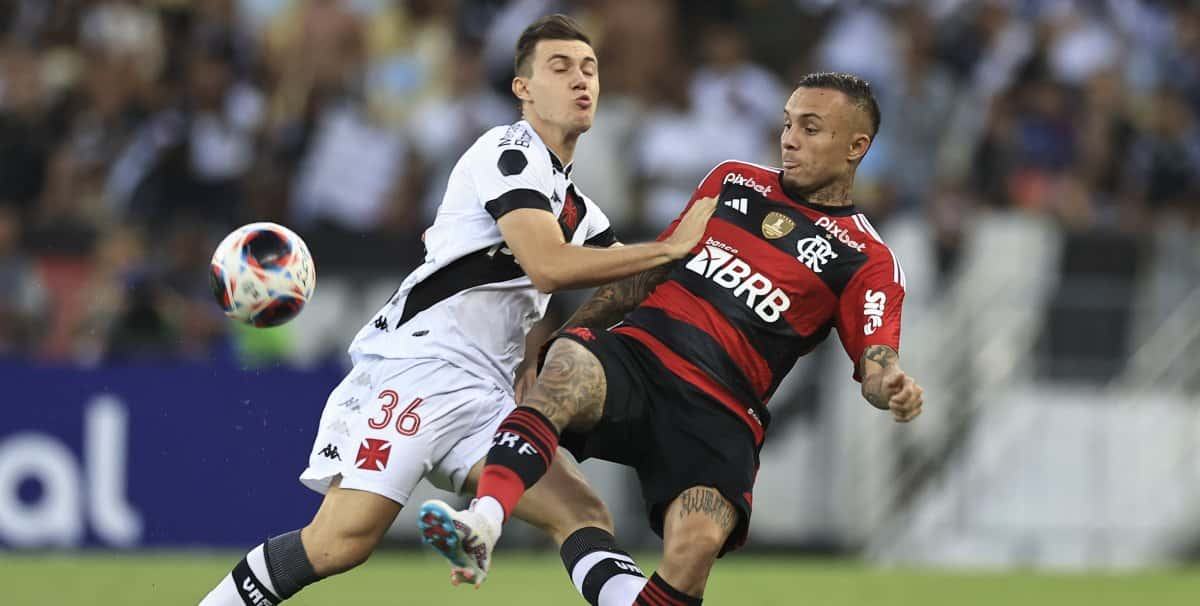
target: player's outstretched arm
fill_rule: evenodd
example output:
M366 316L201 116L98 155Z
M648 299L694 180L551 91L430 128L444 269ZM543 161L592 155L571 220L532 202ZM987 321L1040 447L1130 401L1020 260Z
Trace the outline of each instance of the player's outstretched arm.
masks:
M607 248L595 248L573 245L566 242L557 221L553 215L542 210L521 208L504 214L498 221L498 226L508 246L537 289L547 293L562 290L597 286L619 280L681 258L691 251L703 235L708 220L717 206L715 198L704 198L693 204L675 231L662 241Z
M862 377L862 393L864 398L875 407L884 410L890 410L896 422L908 422L920 415L923 402L923 390L912 377L908 376L898 365L898 353L890 347L883 345L872 345L865 350L860 362L860 373Z
M668 264L653 268L630 277L599 287L595 292L568 320L559 330L564 330L576 327L585 327L595 329L605 329L617 323L644 300L654 288L666 280L674 264Z

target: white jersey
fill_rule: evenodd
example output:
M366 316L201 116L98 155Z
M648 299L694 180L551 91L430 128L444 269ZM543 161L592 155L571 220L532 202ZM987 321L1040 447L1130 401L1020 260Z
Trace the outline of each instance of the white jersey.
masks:
M453 169L433 225L424 234L426 254L423 264L406 277L396 293L357 334L348 351L355 360L365 355L386 358L432 358L447 361L511 391L516 367L524 357L526 332L544 315L550 295L538 292L505 245L496 221L507 212L520 208L541 208L554 213L568 243L608 247L616 241L608 219L595 203L578 192L570 180L571 165L564 167L526 121L490 129L467 150Z

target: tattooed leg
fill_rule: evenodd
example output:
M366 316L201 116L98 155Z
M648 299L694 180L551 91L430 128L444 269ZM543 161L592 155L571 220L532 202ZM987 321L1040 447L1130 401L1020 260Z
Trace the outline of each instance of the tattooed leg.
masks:
M602 415L606 389L603 369L598 359L579 343L559 338L550 348L547 361L535 385L527 395L525 401L502 421L495 435L477 486L477 497L491 510L497 524L510 516L522 495L548 471L557 452L560 434L567 427L583 431L594 427ZM485 497L495 500L495 508L490 503Z
M597 358L583 346L568 339L558 339L552 344L535 386L531 389L522 406L536 410L550 421L558 434L567 428L577 431L586 431L595 426L601 417L606 394L606 382L603 367Z
M664 522L664 558L657 574L672 587L685 594L698 599L702 596L711 569L722 547L739 522L740 515L736 508L715 489L710 487L693 487L683 492L666 510Z

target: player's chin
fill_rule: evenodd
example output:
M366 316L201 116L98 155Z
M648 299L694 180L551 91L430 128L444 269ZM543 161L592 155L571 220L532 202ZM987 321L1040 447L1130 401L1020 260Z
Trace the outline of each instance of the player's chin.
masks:
M576 116L572 122L572 130L574 130L581 133L590 130L594 121L594 112L587 112Z

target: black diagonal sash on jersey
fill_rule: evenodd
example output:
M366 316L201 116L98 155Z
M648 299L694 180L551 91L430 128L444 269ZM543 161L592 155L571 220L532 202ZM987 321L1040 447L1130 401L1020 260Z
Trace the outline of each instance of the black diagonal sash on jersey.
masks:
M413 287L405 301L404 310L398 324L403 324L419 313L464 290L486 284L504 282L525 275L513 256L502 251L505 245L501 244L471 253L446 265Z

